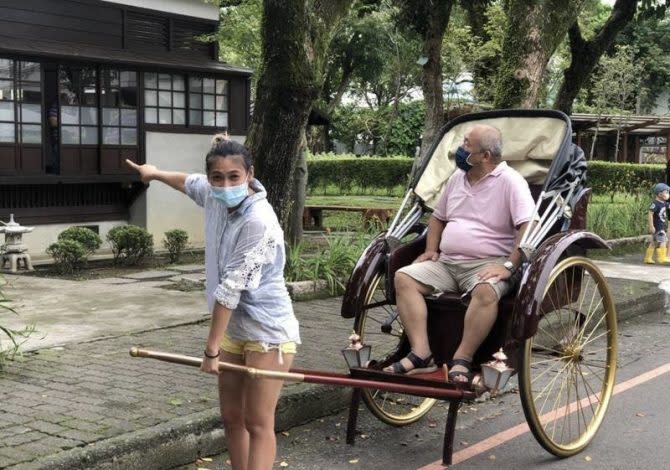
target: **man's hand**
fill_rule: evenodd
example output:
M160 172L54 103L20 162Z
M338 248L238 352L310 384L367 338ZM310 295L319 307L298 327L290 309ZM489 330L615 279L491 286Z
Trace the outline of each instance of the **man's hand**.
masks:
M200 369L201 371L212 374L217 375L219 374L218 361L218 357L213 358L209 358L203 355L203 360Z
M425 251L425 252L415 259L413 263L417 263L429 260L432 261L437 261L439 258L439 253L436 251Z
M497 264L493 264L486 267L478 272L479 277L481 281L486 281L495 278L499 280L505 280L511 277L512 273L506 268L502 265Z
M129 159L125 159L126 165L138 172L140 174L142 182L147 183L155 179L155 175L158 173L158 169L153 165L147 164L139 165Z

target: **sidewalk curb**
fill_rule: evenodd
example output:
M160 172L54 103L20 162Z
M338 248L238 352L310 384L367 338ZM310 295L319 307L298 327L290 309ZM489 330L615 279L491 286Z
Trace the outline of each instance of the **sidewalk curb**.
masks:
M151 469L162 470L195 462L198 457L217 454L227 450L224 439L224 432L221 426L218 408L177 419L135 432L101 441L83 448L75 448L47 457L11 467L14 470L34 469L47 470L89 470L93 468L101 470L136 469ZM347 388L300 384L291 392L281 396L277 407L275 431L279 432L340 411L349 405L351 391Z
M648 292L636 298L623 301L616 304L618 322L626 321L638 316L664 309L666 304L667 293L656 286L656 289L650 288Z

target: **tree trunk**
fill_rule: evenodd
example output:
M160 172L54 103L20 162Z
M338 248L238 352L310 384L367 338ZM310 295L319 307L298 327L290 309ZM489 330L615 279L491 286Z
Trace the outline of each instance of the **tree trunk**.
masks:
M569 66L564 72L564 78L553 107L571 115L573 103L579 92L589 79L600 58L613 43L617 35L634 17L637 6L637 0L617 0L607 21L591 40L585 41L581 35L579 25L576 21L569 30L571 61Z
M544 74L548 61L563 38L570 26L574 24L585 0L509 0L506 6L506 12L509 22L503 45L501 62L497 77L494 105L497 108L531 108L537 105Z
M474 90L474 94L479 102L491 103L494 99L495 81L495 72L498 68L500 59L499 55L490 54L480 58L473 64L472 71ZM472 35L480 39L481 44L485 44L491 40L491 36L486 29L487 20L486 13L488 8L491 4L493 0L461 0L460 5L465 10L468 23L472 32Z
M268 200L275 210L283 227L287 228L293 175L298 158L302 135L312 104L319 94L322 85L326 56L332 32L349 7L352 0L331 0L327 2L316 0L264 0L262 28L262 52L263 56L257 87L254 111L246 143L256 160L255 164L256 174L268 190Z
M289 221L286 228L285 238L291 245L295 245L302 239L303 233L303 214L305 203L308 172L306 160L306 153L307 141L304 128L303 130L300 149L298 153L298 159L294 173L290 209Z
M420 158L423 159L430 148L439 130L444 123L444 111L441 52L443 37L449 21L453 0L435 0L433 6L429 11L426 31L423 38L423 44L422 55L429 60L423 65L422 88L426 111L421 146Z

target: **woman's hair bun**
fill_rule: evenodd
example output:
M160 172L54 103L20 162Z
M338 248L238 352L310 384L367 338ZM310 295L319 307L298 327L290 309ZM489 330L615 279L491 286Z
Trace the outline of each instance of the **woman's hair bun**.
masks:
M215 145L221 142L228 141L230 140L229 135L226 133L219 133L214 136L212 140L212 144Z

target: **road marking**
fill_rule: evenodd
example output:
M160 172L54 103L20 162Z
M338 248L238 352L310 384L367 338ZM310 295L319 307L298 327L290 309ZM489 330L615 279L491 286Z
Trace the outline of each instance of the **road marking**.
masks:
M528 424L525 422L494 435L460 451L454 453L452 457L452 465L462 462L490 450L515 438L529 431ZM670 362L661 366L614 386L613 395L616 395L655 378L670 371ZM445 468L441 460L439 460L417 469L418 470L441 470ZM564 411L566 407L560 409L546 414L540 418L543 423L552 421L551 415L556 416ZM582 404L594 398L595 394L580 400ZM571 412L576 410L576 403L574 402L566 406L571 408Z

